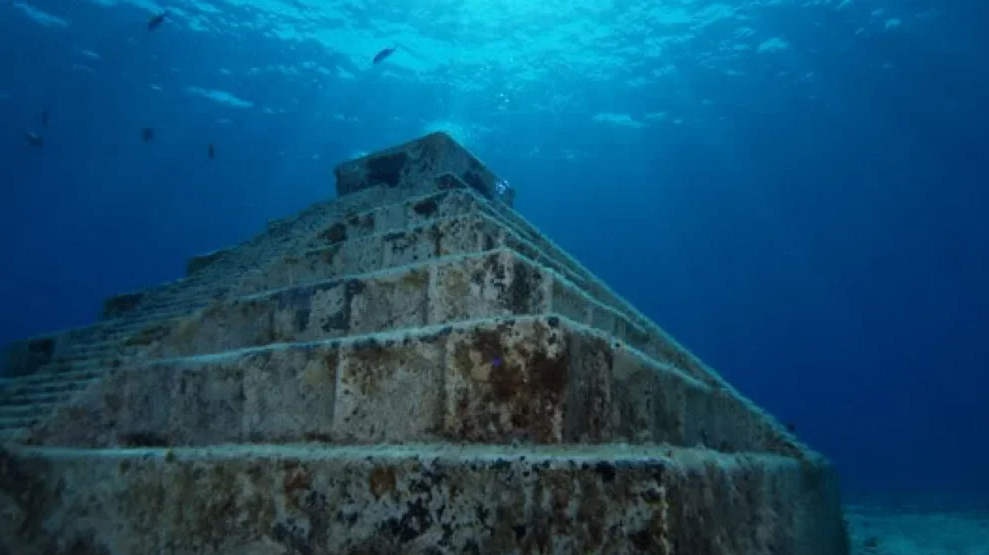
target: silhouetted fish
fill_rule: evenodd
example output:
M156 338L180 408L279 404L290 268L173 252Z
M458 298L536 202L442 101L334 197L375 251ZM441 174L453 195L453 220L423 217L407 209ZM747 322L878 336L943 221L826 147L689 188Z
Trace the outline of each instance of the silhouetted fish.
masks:
M43 109L41 116L41 122L44 127L48 127L49 121L49 113L47 109Z
M44 142L43 138L39 135L33 132L28 131L24 133L27 141L30 146L39 147L43 146Z
M215 158L215 149L213 143L209 143L208 148L208 156L211 160Z
M394 47L390 47L382 50L375 55L373 59L373 64L376 64L384 60L390 56L395 52L396 48Z
M153 128L146 127L141 129L141 133L140 135L143 142L148 143L154 139L157 131Z
M152 31L158 28L163 22L168 12L163 11L149 19L147 26L148 30Z

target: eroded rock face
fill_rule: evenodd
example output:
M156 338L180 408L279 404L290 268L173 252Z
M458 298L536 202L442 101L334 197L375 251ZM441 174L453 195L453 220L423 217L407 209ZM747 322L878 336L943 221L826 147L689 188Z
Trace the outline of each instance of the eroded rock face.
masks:
M531 316L422 328L414 332L350 336L344 339L313 342L296 342L119 368L32 430L30 444L84 447L142 447L197 446L232 443L278 443L323 440L341 444L431 442L507 444L520 440L541 444L621 442L684 446L705 445L723 452L771 453L804 459L803 451L793 438L727 389L702 383L668 365L663 365L595 331L554 316Z
M54 485L31 472L17 483L35 484L19 492L6 480L1 494L18 496L46 521L44 529L23 524L5 529L13 547L24 538L43 539L59 553L78 553L70 546L87 544L92 553L196 553L755 553L796 553L816 555L840 553L841 519L819 508L837 496L833 478L819 460L802 465L783 458L726 455L673 448L661 450L586 446L569 452L546 448L445 447L413 445L402 447L309 448L277 447L153 450L140 455L127 452L102 452L81 458L55 459L26 451L22 456L25 466L60 478Z
M542 553L654 553L684 555L844 555L848 553L834 473L829 465L515 213L501 181L446 135L437 134L341 165L337 170L339 198L275 223L249 242L192 259L185 279L108 299L101 324L20 343L22 376L0 383L0 493L0 555L247 553L251 554Z
M514 197L514 191L488 169L476 158L444 133L434 133L416 140L342 164L335 169L338 195L342 196L366 189L376 187L399 188L414 187L426 180L441 177L444 185L453 180L461 181L468 187L488 200L503 202L511 207Z

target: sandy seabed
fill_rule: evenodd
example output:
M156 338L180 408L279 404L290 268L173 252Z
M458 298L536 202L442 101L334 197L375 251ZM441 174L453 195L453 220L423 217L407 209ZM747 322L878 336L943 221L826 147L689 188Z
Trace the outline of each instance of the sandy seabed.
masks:
M944 508L935 509L895 505L853 504L845 507L846 517L849 523L853 555L989 555L989 511L966 509L955 510Z

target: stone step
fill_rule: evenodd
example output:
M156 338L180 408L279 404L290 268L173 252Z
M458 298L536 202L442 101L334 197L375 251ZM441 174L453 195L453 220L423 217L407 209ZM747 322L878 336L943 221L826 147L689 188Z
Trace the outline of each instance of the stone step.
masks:
M481 216L508 229L498 244L505 244L563 275L572 283L598 301L612 308L624 322L617 323L619 335L648 351L645 344L648 335L656 335L656 342L663 344L664 356L676 351L681 359L680 364L697 372L712 373L673 339L635 309L571 256L542 234L530 223L504 203L488 201L472 190L461 185L449 190L407 198L403 202L377 207L371 210L350 215L325 227L309 245L323 252L325 248L320 242L331 246L350 240L410 229L421 229L433 221L459 217ZM592 320L592 314L571 313L566 314L575 320L599 327Z
M438 218L477 211L481 205L476 195L463 191L444 191L437 193L411 195L407 193L396 197L395 202L384 207L340 215L342 225L350 225L350 237L358 237L366 233L369 227L375 233L401 230L411 222L425 222ZM129 316L103 322L101 335L108 341L124 341L145 328L167 320L185 316L208 305L208 301L213 295L203 292L197 300L184 302L178 306L166 303L155 305L142 304ZM313 220L323 227L314 225L299 235L296 241L283 244L268 256L278 256L287 254L300 245L319 245L340 233L333 225L327 226L323 220ZM92 353L84 342L69 349L72 356L77 354L82 357L101 356L104 352ZM199 272L181 283L205 284L209 283ZM174 287L179 281L161 286L167 288ZM221 287L213 285L213 290Z
M163 325L158 331L145 333L152 348L145 354L158 358L212 353L279 342L311 341L449 323L474 318L544 313L550 311L553 292L559 295L564 286L554 288L549 285L551 278L510 250L502 249L463 256L453 256L398 268L252 295L227 303L219 303L194 317ZM519 294L532 290L532 298ZM509 283L516 277L513 290Z
M35 417L0 417L0 430L15 431L23 431L35 424L39 419Z
M142 292L125 294L118 297L139 295L144 299L154 299L155 304L137 304L134 309L144 312L171 305L167 301L177 297L187 300L191 296L195 299L210 299L226 289L228 282L234 280L240 272L229 272L230 266L240 270L256 268L258 259L262 259L266 256L283 256L300 245L312 241L313 235L326 231L322 228L326 221L344 217L359 211L366 211L380 202L397 204L411 196L425 196L413 190L404 189L397 191L371 191L346 200L318 205L294 217L269 224L267 233L222 252L223 256L215 256L211 253L190 259L190 265L196 268L188 277L157 286ZM281 227L294 231L287 235L277 231ZM186 306L185 310L195 310L201 306ZM214 271L206 271L207 267Z
M94 367L58 373L41 373L14 378L0 378L0 387L20 387L36 385L56 384L81 380L91 379L102 376L103 372L102 367Z
M443 256L474 253L503 246L497 242L500 229L493 221L473 216L464 216L437 220L432 223L398 232L372 235L350 239L325 247L287 256L269 264L259 272L245 279L234 292L237 297L270 290L381 270L427 261Z
M236 290L243 295L313 283L434 260L445 256L475 253L500 247L509 248L559 273L579 291L585 292L595 300L611 308L612 312L588 309L590 305L577 301L563 314L579 322L607 330L640 349L662 359L676 359L676 364L696 376L718 376L658 328L637 318L637 314L605 291L597 280L581 277L560 263L556 257L550 256L491 217L479 214L438 219L400 232L369 235L345 239L333 245L277 260L243 281ZM565 310L565 303L558 303L559 310Z
M23 435L27 433L27 428L15 427L13 428L6 428L0 429L0 445L17 440Z
M400 232L410 228L420 227L436 220L460 216L468 216L482 211L485 201L478 196L467 191L442 191L423 195L419 195L405 199L402 202L380 206L359 213L347 214L317 230L305 244L306 249L321 248L351 239L356 239L373 235Z
M339 443L449 441L508 444L518 441L546 444L600 442L663 443L686 446L701 445L724 452L752 451L799 457L804 448L781 426L735 392L716 383L704 383L607 338L594 330L553 316L471 321L398 333L381 333L338 340L285 344L167 360L110 371L100 385L75 398L71 404L33 430L38 444L103 447L134 444L137 433L142 444L179 445L299 441L316 438Z
M66 361L57 360L38 369L35 375L40 376L50 376L68 374L75 372L92 371L100 371L104 365L103 357L94 357L96 356L78 360ZM113 365L112 361L106 365ZM110 359L111 357L105 357Z
M119 348L119 343L111 342L105 342L96 346L96 344L87 346L82 345L78 345L68 351L64 354L59 355L54 358L53 363L72 364L85 363L104 358L108 358L114 356Z
M11 553L57 553L57 543L86 547L86 553L153 553L164 544L176 553L332 553L340 555L418 553L449 555L468 553L652 554L671 555L839 555L848 552L835 471L824 460L805 461L754 454L726 455L707 450L606 445L532 446L440 445L360 446L231 446L207 448L85 450L19 447L5 463L10 514L27 514L59 533L50 545L37 543L40 535L26 527L10 527L6 544ZM92 520L77 515L114 515L95 535Z
M97 374L91 374L92 377L76 379L69 381L57 381L27 384L10 386L6 391L12 396L29 395L62 395L71 394L85 389L100 381L101 375Z
M66 402L72 398L71 392L82 389L81 386L75 389L66 389L62 391L33 393L31 392L21 392L4 398L0 398L0 406L18 406L40 404L61 404Z
M50 414L57 406L62 406L58 403L37 403L16 405L4 403L0 403L0 420L5 419L27 419L38 420Z
M474 254L442 257L428 262L248 296L229 303L218 303L207 311L179 321L162 324L158 330L146 332L149 349L143 354L147 359L206 354L270 344L322 340L348 336L454 323L469 319L540 314L580 315L584 322L623 341L628 341L631 325L612 309L592 299L561 276L523 257L510 249L498 249ZM668 345L646 340L639 348L660 362L675 364L679 361L670 356Z

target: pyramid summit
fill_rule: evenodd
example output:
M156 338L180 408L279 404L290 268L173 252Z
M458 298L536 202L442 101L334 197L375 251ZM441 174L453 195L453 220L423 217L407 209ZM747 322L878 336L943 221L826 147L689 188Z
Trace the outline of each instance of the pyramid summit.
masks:
M183 279L108 299L98 324L13 343L4 350L0 399L0 554L356 554L653 553L673 555L846 555L848 548L835 474L829 462L802 443L522 218L513 208L514 190L446 134L436 133L336 167L337 197L277 223L240 245L190 259Z

